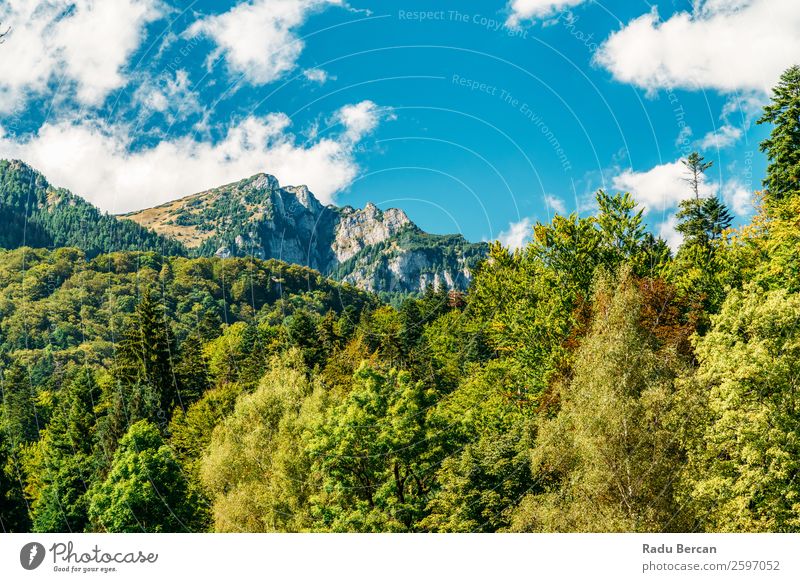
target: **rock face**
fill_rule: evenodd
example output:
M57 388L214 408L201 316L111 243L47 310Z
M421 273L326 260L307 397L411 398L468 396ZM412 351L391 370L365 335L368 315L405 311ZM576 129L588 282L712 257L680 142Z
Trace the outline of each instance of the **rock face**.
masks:
M175 238L197 256L255 256L259 258L273 258L314 268L325 274L373 292L416 292L429 286L463 289L469 284L472 269L487 252L486 244L469 244L463 237L424 234L400 209L381 210L371 203L360 209L322 205L306 186L280 186L276 178L264 173L162 205L122 216L167 237Z

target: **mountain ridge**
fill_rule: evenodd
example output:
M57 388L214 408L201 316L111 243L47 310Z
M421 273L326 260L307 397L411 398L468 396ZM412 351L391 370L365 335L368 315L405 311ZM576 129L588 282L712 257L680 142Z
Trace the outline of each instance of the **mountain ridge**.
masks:
M0 217L6 226L0 237L0 247L11 248L22 246L44 247L75 246L90 255L123 250L152 250L166 255L228 258L252 256L263 259L275 259L312 268L323 274L371 292L390 294L418 293L428 287L466 290L476 265L487 255L487 243L470 243L460 235L438 235L425 233L400 208L381 209L371 202L362 207L323 205L306 186L281 186L277 178L265 172L149 208L120 215L107 214L71 191L52 186L43 174L20 160L0 160Z
M392 208L382 210L370 201L361 209L350 206L323 205L306 186L284 186L272 175L260 173L247 178L194 194L156 207L120 215L163 235L174 237L199 256L250 256L276 258L316 269L325 274L373 292L418 292L430 285L436 288L465 289L471 279L472 270L489 249L485 243L470 243L460 235L435 235L426 233L413 223L402 209Z

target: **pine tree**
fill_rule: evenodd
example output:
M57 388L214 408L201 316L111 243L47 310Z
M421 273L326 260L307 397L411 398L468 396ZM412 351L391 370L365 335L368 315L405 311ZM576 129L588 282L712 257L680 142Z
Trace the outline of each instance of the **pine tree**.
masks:
M20 363L14 362L4 370L0 370L0 387L2 394L2 414L0 421L5 427L7 436L15 443L25 443L37 440L39 433L40 424L35 404L35 392L31 382L30 371Z
M58 396L55 412L41 438L32 449L25 466L28 477L27 493L32 498L31 511L33 530L43 532L82 532L88 523L88 501L87 492L95 473L94 444L95 409L99 401L100 391L89 369L82 368Z
M117 355L118 379L130 385L145 385L153 388L162 412L168 415L179 401L176 378L173 372L173 362L176 352L174 339L163 308L146 289L142 294L133 316L129 322L127 330Z
M721 238L723 232L731 225L733 218L729 212L725 204L719 200L717 196L708 198L703 201L702 214L705 220L705 228L708 238L713 241Z
M766 178L764 182L769 202L778 202L796 194L800 189L800 66L793 66L783 73L778 84L774 89L771 103L764 108L764 113L757 123L770 123L774 126L769 137L760 144L761 151L766 153L769 159Z
M208 363L203 352L203 338L199 333L191 332L181 344L178 361L175 366L175 374L180 390L180 404L184 410L194 402L198 400L210 386Z
M692 152L685 160L681 160L683 164L687 169L688 176L684 179L690 186L695 196L695 199L700 200L700 195L699 190L702 183L705 172L712 167L713 162L706 162L703 156L696 152Z
M177 376L174 372L173 359L176 353L175 343L163 307L154 300L146 289L142 294L134 313L127 323L123 338L119 343L112 373L113 383L105 389L103 400L107 414L100 424L99 433L108 462L118 440L125 433L130 425L142 419L148 419L165 427L174 407L180 404Z
M712 166L714 162L706 162L704 158L696 152L692 152L683 162L687 169L688 177L684 180L689 184L694 197L681 202L676 216L679 222L675 230L684 235L685 244L692 245L698 245L704 248L708 248L711 241L719 239L723 231L731 225L732 218L725 205L716 196L708 197L700 197L700 187L703 182L704 173Z

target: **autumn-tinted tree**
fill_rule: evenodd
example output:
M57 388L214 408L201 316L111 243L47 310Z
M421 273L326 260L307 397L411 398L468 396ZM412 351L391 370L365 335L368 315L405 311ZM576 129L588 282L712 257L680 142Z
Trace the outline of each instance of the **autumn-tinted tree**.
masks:
M512 529L526 531L657 531L682 528L681 511L673 492L681 457L681 445L675 438L669 423L673 407L674 379L682 367L673 352L660 350L659 341L641 324L642 300L634 280L623 271L617 283L601 279L594 296L594 316L591 330L576 354L574 378L563 388L559 412L552 418L540 418L537 437L532 453L532 473L544 491L528 496L514 515Z

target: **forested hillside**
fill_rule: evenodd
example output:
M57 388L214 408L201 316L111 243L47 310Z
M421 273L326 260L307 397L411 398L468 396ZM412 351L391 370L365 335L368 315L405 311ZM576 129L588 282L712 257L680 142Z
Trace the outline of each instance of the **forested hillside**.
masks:
M51 186L43 175L18 160L0 160L0 221L4 227L0 231L0 248L15 248L22 246L52 248L66 246L74 246L82 249L91 256L106 252L125 250L155 251L170 255L184 255L186 250L178 242L161 236L130 221L121 221L110 215L103 213L94 206L64 189Z
M771 162L753 223L734 229L722 199L701 197L697 179L710 165L698 154L686 158L687 194L677 218L684 241L676 254L649 232L632 196L599 191L594 216L557 216L549 223L535 225L533 241L517 253L493 244L466 293L430 289L395 308L349 286L338 285L309 270L270 260L165 258L156 253L116 253L87 259L73 248L46 251L24 248L0 254L0 337L3 409L0 437L0 516L4 531L362 531L366 532L625 531L800 531L800 417L796 397L800 353L800 67L785 72L761 121L774 125L762 147Z

